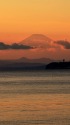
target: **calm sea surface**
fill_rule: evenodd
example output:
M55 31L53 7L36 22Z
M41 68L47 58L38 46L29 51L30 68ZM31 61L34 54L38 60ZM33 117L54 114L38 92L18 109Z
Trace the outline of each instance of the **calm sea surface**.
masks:
M27 71L25 72L0 72L0 125L70 125L70 71Z

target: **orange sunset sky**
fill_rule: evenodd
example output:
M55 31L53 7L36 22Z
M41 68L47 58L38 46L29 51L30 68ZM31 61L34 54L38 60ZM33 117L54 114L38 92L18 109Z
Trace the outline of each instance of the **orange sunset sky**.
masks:
M63 40L68 39L66 40L70 41L70 0L0 0L0 41L6 43L10 44L14 42L18 42L31 35L32 34L43 34L54 40L58 40L62 39ZM0 50L0 59L14 59L22 57L33 58L38 58L42 57L58 59L62 59L64 58L68 60L70 59L69 57L70 49L64 49L64 48L57 45L56 47L52 47L49 49L42 48L31 50Z

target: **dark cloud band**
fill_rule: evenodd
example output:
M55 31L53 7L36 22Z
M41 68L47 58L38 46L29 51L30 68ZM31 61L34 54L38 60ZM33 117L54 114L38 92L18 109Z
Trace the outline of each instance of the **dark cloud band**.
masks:
M63 41L61 40L54 43L61 45L66 49L70 49L70 42L66 41Z
M0 42L0 50L4 50L13 49L19 50L18 49L20 50L21 49L27 50L25 49L33 49L33 47L25 45L20 44L20 45L15 43L11 45L6 44L2 42Z

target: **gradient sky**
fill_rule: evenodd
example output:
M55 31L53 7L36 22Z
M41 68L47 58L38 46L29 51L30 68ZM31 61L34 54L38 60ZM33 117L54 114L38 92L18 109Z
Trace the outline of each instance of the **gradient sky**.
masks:
M16 41L18 41L17 42L22 40L26 37L34 33L37 33L44 34L55 40L60 39L66 39L70 40L70 0L0 0L0 41L4 41L10 43ZM5 52L0 52L3 53ZM4 55L5 57L5 54Z

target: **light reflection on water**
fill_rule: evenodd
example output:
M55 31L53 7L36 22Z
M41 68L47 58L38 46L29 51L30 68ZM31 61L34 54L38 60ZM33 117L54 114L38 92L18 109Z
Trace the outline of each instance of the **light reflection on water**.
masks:
M31 72L27 71L29 72L0 72L0 125L70 125L70 71L50 71L52 72L47 71L39 72L41 71L35 72Z

